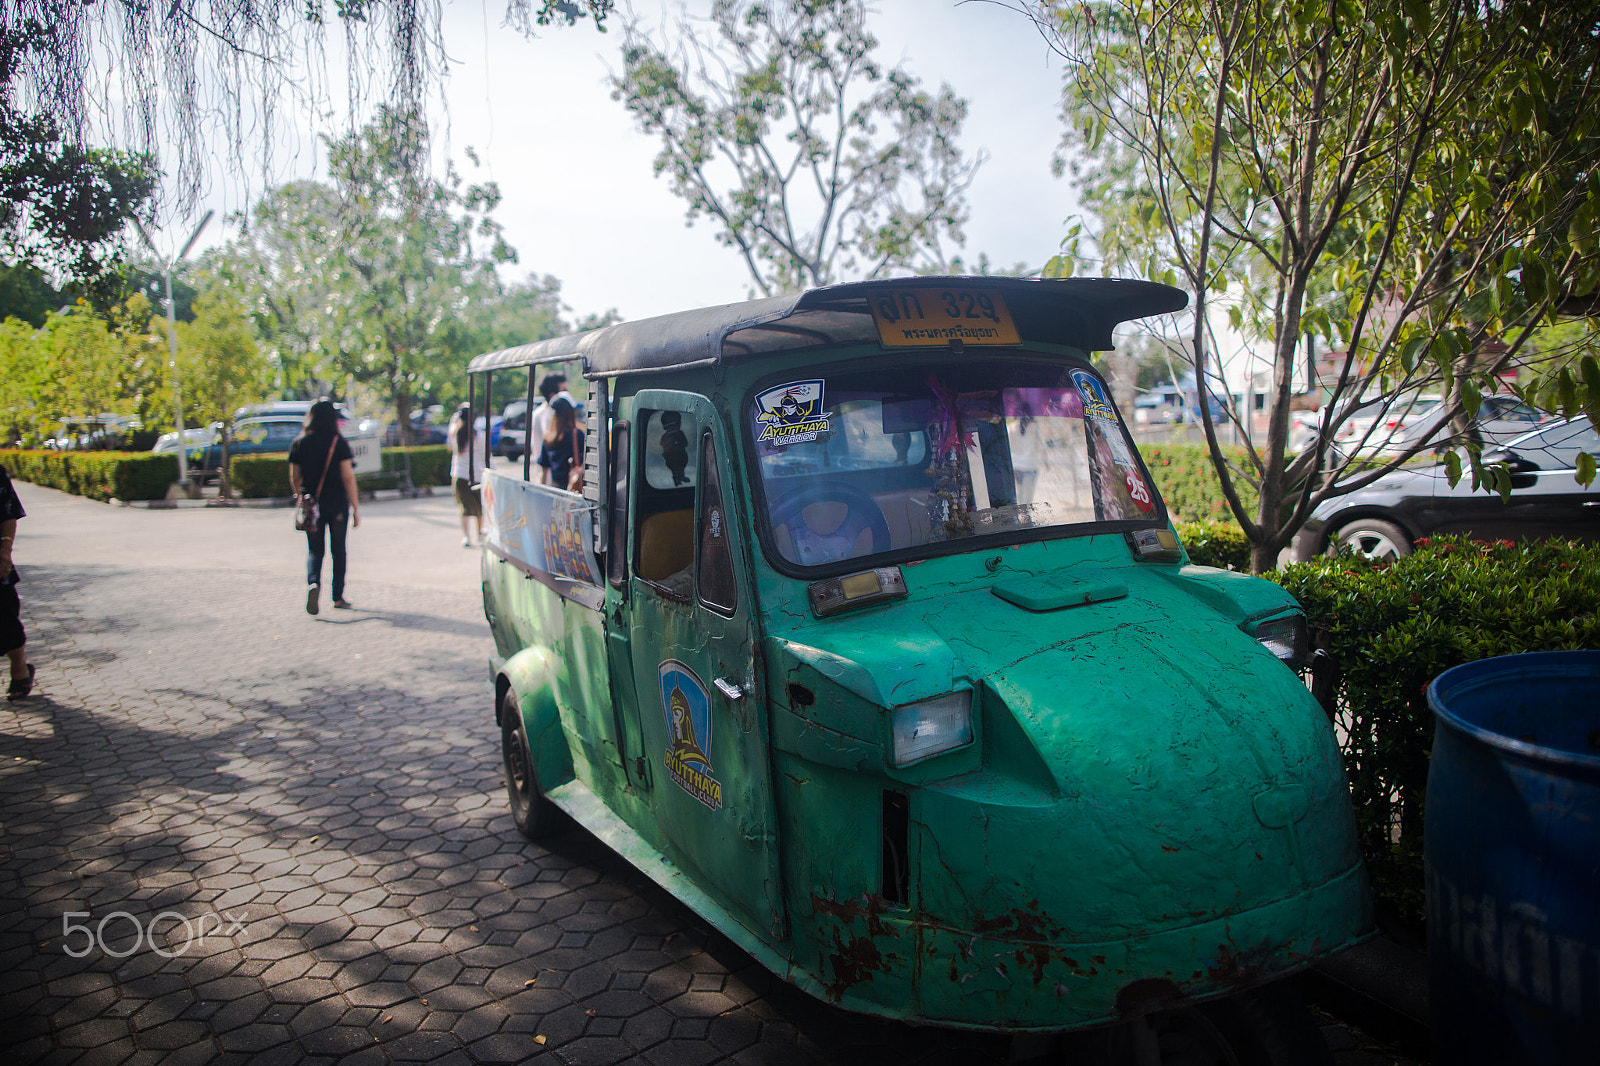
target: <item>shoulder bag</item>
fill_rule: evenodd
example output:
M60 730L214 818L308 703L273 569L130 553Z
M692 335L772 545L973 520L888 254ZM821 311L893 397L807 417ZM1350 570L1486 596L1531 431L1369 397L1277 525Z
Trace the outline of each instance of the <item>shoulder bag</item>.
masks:
M569 439L572 456L567 485L568 492L582 492L584 484L584 477L583 456L579 454L576 428L573 428Z
M316 532L321 522L319 503L321 489L325 481L339 437L336 433L331 443L315 493L302 493L297 499L295 511L295 529L304 532Z

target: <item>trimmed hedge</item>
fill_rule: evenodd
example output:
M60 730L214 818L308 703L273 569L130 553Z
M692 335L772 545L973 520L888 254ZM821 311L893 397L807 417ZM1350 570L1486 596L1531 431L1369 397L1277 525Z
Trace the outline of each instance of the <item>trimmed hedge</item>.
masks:
M392 472L402 468L401 458L409 453L412 484L418 488L441 486L449 484L449 449L442 444L407 448L387 448L382 451L384 473L359 480L358 485L361 490L393 489L400 485L400 475ZM281 454L242 456L230 459L229 468L230 486L236 494L244 498L284 498L290 495L287 456Z
M1249 541L1238 526L1230 522L1175 522L1176 531L1193 563L1249 573L1252 548Z
M1420 930L1424 921L1423 812L1434 722L1426 703L1425 686L1447 668L1478 659L1530 651L1600 648L1600 544L1554 541L1520 544L1439 537L1417 542L1415 553L1384 566L1355 557L1317 559L1266 576L1290 590L1306 610L1314 647L1328 650L1335 666L1334 711L1355 806L1362 849L1382 913Z
M1202 442L1141 445L1140 451L1174 521L1199 522L1231 520L1231 514L1224 497L1207 448ZM1235 482L1247 508L1253 510L1258 497L1247 484ZM1242 467L1247 451L1241 446L1225 446L1222 451L1230 459Z
M17 479L105 502L114 499L127 501L160 499L165 496L170 485L178 479L177 455L143 452L24 450L0 450L0 463Z

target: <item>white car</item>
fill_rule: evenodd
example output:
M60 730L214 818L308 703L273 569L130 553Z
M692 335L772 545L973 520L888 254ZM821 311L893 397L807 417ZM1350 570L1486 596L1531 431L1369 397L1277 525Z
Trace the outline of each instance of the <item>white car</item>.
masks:
M1551 422L1558 417L1533 407L1512 396L1490 396L1483 399L1477 415L1472 421L1472 428L1485 448L1503 445L1541 425ZM1392 446L1396 453L1419 440L1432 444L1431 452L1439 454L1458 442L1442 408L1432 412L1423 420L1415 421L1393 437Z
M202 452L215 442L221 423L212 423L209 427L187 429L183 431L184 442L191 454ZM155 453L177 452L180 446L177 432L171 432L160 435L151 450Z
M1328 449L1337 457L1359 456L1372 457L1398 453L1397 442L1429 421L1440 408L1441 398L1435 395L1407 394L1393 397L1381 396L1351 404L1347 402L1332 414L1328 421L1337 425ZM1295 412L1292 416L1288 444L1289 451L1296 454L1310 448L1323 430L1324 411ZM1353 407L1353 412L1339 424L1340 411Z

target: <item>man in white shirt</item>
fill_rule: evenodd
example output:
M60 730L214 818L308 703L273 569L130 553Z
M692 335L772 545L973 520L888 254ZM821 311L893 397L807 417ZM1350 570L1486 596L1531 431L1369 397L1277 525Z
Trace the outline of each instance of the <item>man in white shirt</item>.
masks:
M539 385L539 390L544 402L534 410L529 419L526 446L529 452L537 456L544 443L553 415L551 404L557 398L564 398L576 408L577 403L566 389L566 376L557 371L544 376ZM540 484L549 484L549 469L535 466L539 472L538 479Z

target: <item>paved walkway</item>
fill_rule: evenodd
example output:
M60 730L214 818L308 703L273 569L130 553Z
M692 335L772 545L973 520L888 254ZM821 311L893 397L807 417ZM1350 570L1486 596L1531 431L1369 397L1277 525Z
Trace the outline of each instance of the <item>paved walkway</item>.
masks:
M660 1064L1004 1061L1009 1047L995 1038L874 1022L830 1008L782 984L583 832L575 829L542 848L517 836L506 811L484 662L490 645L477 588L477 552L464 551L448 497L369 503L351 541L350 597L357 609L306 616L300 582L303 546L286 510L122 510L19 484L28 512L17 545L31 660L40 668L34 699L0 705L0 1062L515 1062L532 1058L596 1066L630 1060ZM1333 1025L1327 1031L1342 1066L1392 1062Z

